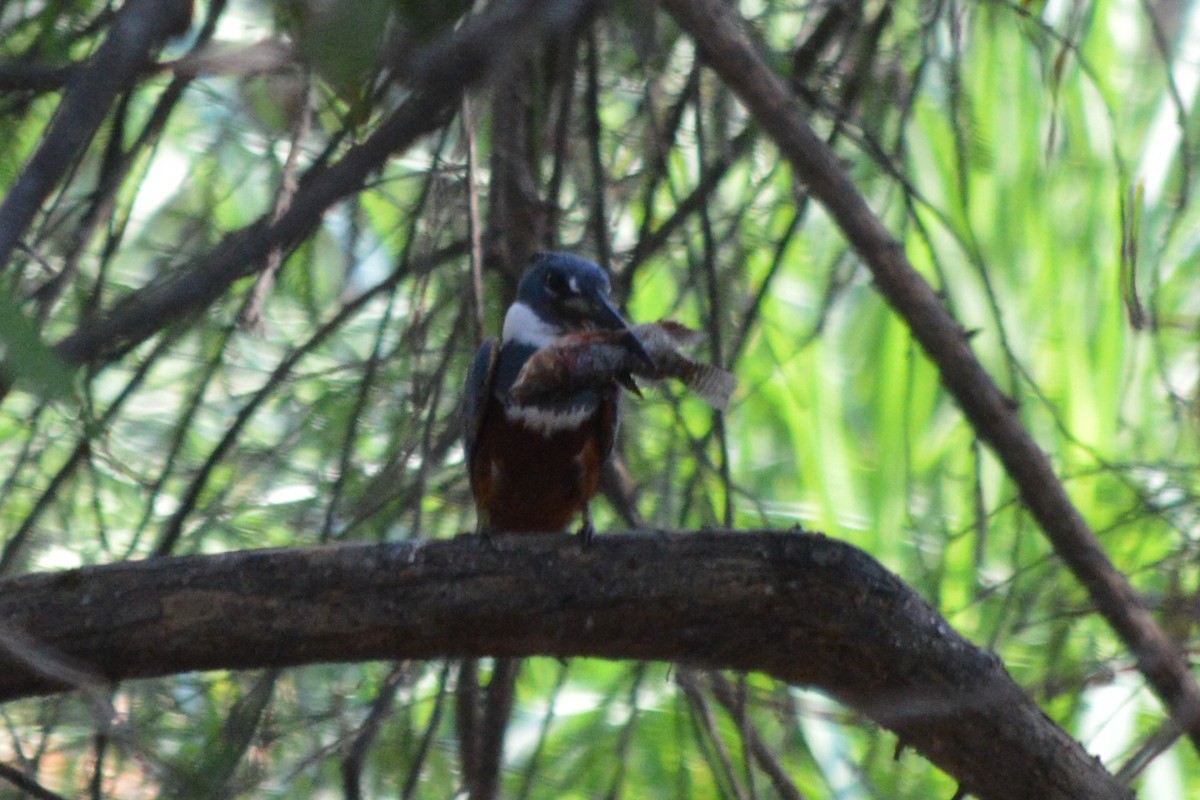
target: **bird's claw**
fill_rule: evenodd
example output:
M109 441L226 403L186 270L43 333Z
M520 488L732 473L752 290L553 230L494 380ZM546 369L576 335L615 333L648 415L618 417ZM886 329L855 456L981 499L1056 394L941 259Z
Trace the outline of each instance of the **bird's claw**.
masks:
M595 533L595 529L590 518L587 518L575 534L580 540L582 548L586 549L590 547L593 541Z

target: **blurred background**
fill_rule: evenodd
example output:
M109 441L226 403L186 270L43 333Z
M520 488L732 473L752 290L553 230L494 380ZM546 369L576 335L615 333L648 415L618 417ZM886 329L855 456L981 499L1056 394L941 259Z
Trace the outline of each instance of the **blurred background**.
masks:
M215 0L197 3L188 33L167 42L158 67L118 94L91 142L69 165L0 274L0 342L16 382L0 404L0 565L3 576L164 555L458 535L475 527L457 416L466 369L482 335L495 335L528 253L567 249L612 267L615 293L633 321L673 318L707 332L698 356L734 371L741 386L723 417L670 384L628 401L616 459L595 509L598 530L805 527L854 543L904 578L970 640L993 650L1044 709L1115 770L1136 757L1165 721L1130 657L1056 558L906 329L873 289L867 270L685 35L651 3L529 4L537 35L487 40L484 78L308 230L258 263L189 313L170 313L135 337L103 339L111 315L178 278L233 234L284 214L306 172L337 162L414 96L426 57L497 4L411 0ZM912 261L940 291L1112 556L1188 653L1200 642L1197 411L1200 376L1196 94L1200 86L1200 13L1195 2L756 1L737 4L772 61ZM268 673L206 673L124 683L111 696L120 724L108 729L76 695L13 702L0 708L0 760L65 797L453 797L462 787L454 705L458 665L438 663L328 665ZM951 798L956 784L885 732L818 695L756 675L713 675L667 665L530 659L523 664L505 743L501 795L516 798ZM88 58L107 36L119 6L94 0L0 1L0 186L6 194L54 121L68 64ZM1151 753L1135 785L1146 798L1181 798L1200 794L1200 760L1187 742ZM71 368L51 346L101 336ZM0 798L23 795L0 780Z

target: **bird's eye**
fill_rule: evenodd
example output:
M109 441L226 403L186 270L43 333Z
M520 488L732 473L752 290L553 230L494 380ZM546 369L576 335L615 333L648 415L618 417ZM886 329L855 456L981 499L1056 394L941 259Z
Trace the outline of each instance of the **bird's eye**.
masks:
M571 288L568 281L563 274L557 271L551 270L547 272L545 280L545 287L548 291L557 296L564 296L571 293Z

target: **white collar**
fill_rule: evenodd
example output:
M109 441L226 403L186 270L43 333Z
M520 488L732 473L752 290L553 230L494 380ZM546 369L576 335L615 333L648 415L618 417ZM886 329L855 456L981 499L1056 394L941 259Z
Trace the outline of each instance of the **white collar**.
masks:
M563 333L560 329L542 319L524 302L515 302L507 311L502 331L502 342L523 344L539 348L552 343Z

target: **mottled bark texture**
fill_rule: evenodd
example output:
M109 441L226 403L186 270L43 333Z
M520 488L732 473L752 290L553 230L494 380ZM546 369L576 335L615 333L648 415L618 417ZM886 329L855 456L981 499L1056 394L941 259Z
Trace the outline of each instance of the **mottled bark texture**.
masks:
M794 684L817 687L889 729L982 798L1122 798L1130 795L1011 680L998 660L957 634L938 613L895 576L853 546L815 534L767 531L606 535L584 550L572 536L501 537L492 545L468 536L449 541L294 550L272 550L150 560L0 581L0 700L68 689L62 681L108 681L202 669L275 667L317 662L469 656L576 656L673 661L701 666L764 672Z

